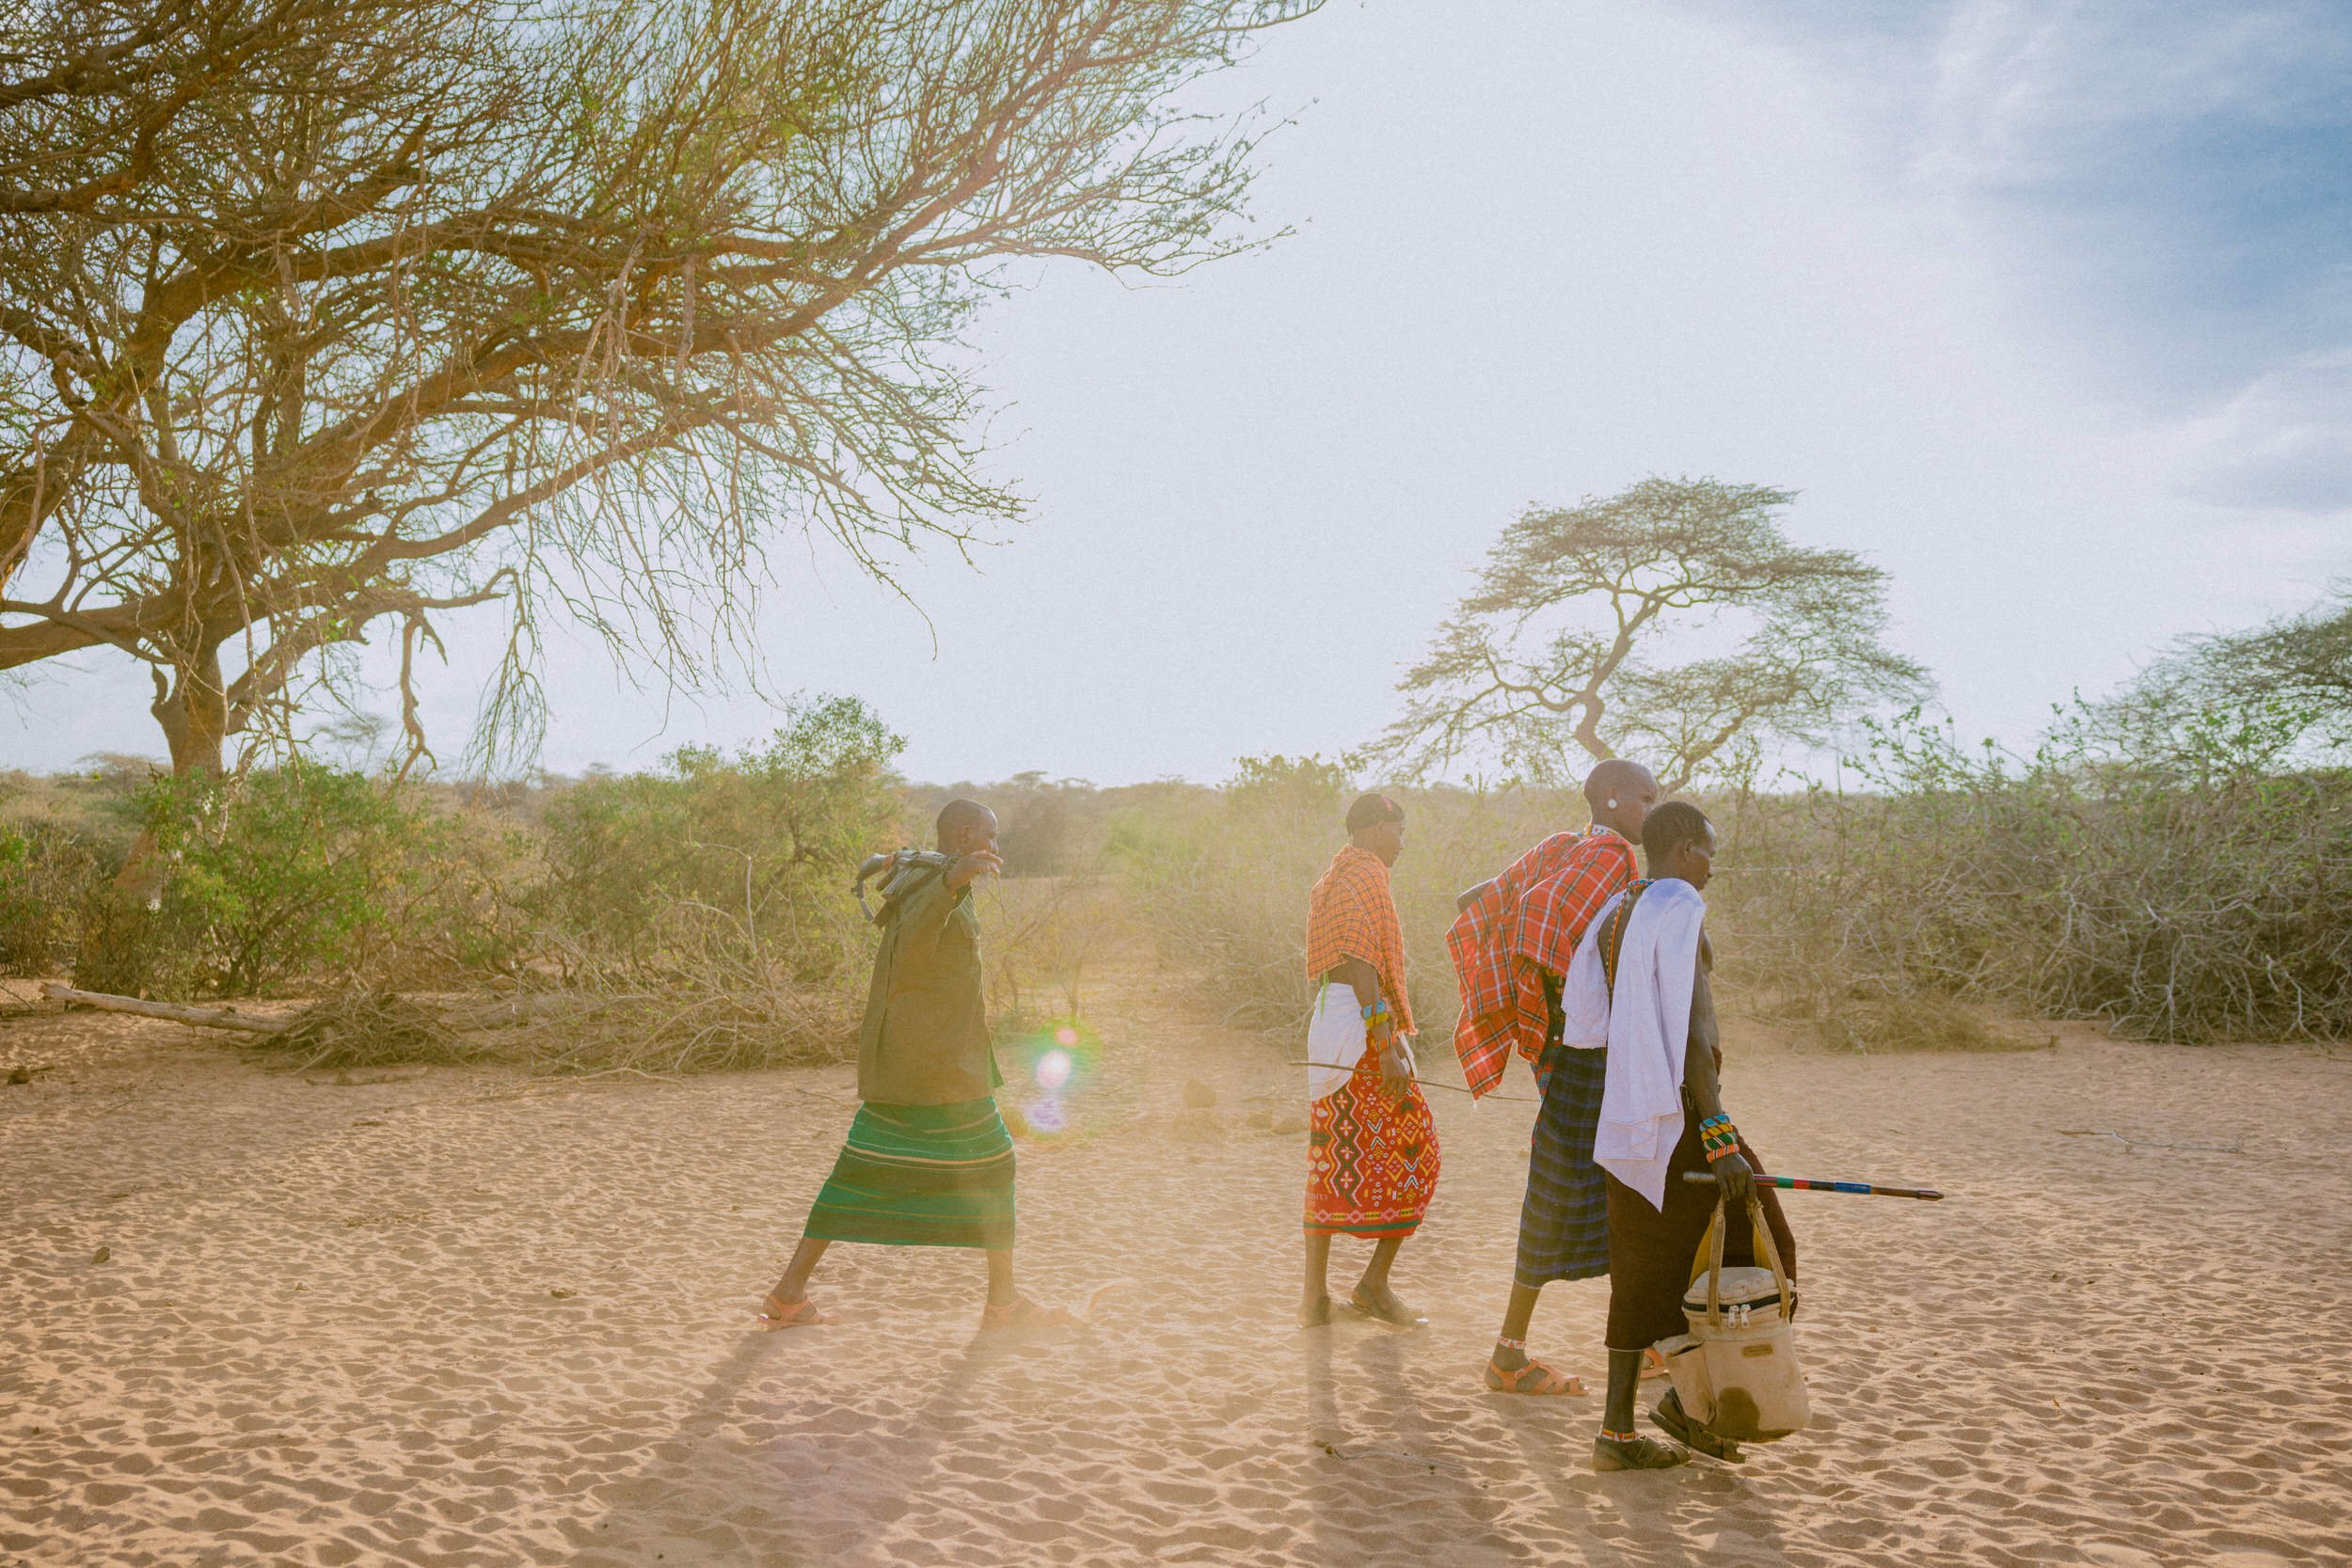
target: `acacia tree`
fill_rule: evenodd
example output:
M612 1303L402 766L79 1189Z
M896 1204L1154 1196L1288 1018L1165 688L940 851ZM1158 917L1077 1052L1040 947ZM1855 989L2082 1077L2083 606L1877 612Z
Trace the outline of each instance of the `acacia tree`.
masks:
M2352 750L2352 594L2340 588L2313 610L2243 631L2184 640L2088 715L2093 729L2122 760L2195 776L2223 770L2265 772L2297 761L2338 761Z
M879 577L927 537L962 549L1020 511L1018 497L977 473L976 388L954 351L960 328L1011 262L1055 257L1165 274L1234 249L1253 132L1179 112L1170 96L1309 0L43 0L0 55L0 103L33 150L0 166L0 669L94 648L146 662L176 770L219 771L230 736L284 732L297 704L351 679L349 651L383 625L400 627L402 712L412 761L424 751L413 676L438 613L496 601L511 615L508 657L489 685L483 735L533 737L537 626L557 606L676 679L696 680L751 651L754 603L773 543L813 530Z
M1475 584L1400 685L1408 705L1378 748L1402 768L1426 776L1464 760L1494 760L1532 779L1558 782L1580 770L1577 760L1629 754L1651 766L1670 791L1706 775L1744 774L1769 740L1818 746L1861 712L1917 701L1929 688L1924 670L1883 645L1885 573L1849 551L1802 548L1788 541L1775 516L1794 497L1766 486L1650 478L1617 496L1565 509L1532 508L1504 530ZM1681 632L1735 643L1727 651L1667 663L1659 650Z

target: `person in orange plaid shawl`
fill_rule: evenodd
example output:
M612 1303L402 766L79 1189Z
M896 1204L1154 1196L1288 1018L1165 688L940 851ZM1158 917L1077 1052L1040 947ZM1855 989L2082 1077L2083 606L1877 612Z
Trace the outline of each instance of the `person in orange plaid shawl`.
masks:
M1384 1322L1406 1326L1424 1321L1396 1296L1389 1282L1394 1258L1425 1213L1441 1168L1438 1138L1406 1041L1413 1025L1406 999L1405 947L1388 875L1404 844L1403 809L1387 795L1368 794L1355 801L1345 817L1350 838L1310 895L1306 967L1318 988L1308 1049L1311 1098L1310 1162L1305 1208L1305 1279L1299 1322L1310 1328L1330 1322L1327 1267L1332 1236L1344 1233L1375 1240L1374 1256L1349 1298L1354 1309Z
M1483 1380L1495 1392L1581 1396L1583 1384L1529 1356L1525 1341L1541 1288L1549 1281L1603 1275L1609 1269L1606 1178L1591 1157L1605 1074L1605 1053L1565 1050L1560 1043L1560 989L1581 940L1597 911L1634 878L1633 842L1661 791L1649 770L1622 758L1597 764L1583 784L1593 825L1582 833L1559 833L1543 840L1495 879L1462 895L1447 942L1463 994L1454 1039L1471 1092L1481 1097L1499 1085L1514 1050L1534 1066L1543 1101L1533 1134L1514 1278L1502 1327Z

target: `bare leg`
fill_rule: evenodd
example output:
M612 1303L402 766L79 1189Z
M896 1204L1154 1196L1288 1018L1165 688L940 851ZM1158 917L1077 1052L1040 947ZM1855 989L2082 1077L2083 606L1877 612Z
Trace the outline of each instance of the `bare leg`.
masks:
M808 1280L830 1244L830 1241L803 1236L790 1260L784 1275L771 1294L771 1298L787 1307L806 1299Z
M1331 1243L1331 1234L1309 1229L1305 1234L1303 1291L1298 1320L1303 1327L1319 1326L1329 1323L1331 1307L1327 1289L1327 1268Z
M1424 1321L1417 1311L1401 1301L1389 1285L1390 1271L1405 1239L1402 1235L1382 1238L1376 1244L1373 1257L1354 1291L1354 1300L1357 1306L1386 1322L1401 1325L1411 1325Z
M1525 1367L1529 1359L1524 1345L1540 1294L1540 1286L1531 1287L1514 1281L1499 1339L1513 1341L1512 1345L1498 1343L1494 1354L1495 1366L1505 1373Z
M986 1251L988 1280L988 1305L1001 1307L1009 1306L1016 1298L1013 1270L1013 1254L1010 1248L992 1249Z

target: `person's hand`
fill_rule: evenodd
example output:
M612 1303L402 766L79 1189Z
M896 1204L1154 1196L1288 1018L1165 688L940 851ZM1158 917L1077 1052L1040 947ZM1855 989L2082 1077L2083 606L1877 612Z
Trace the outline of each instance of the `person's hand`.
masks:
M1755 1199L1756 1190L1753 1169L1742 1156L1735 1152L1714 1162L1710 1168L1718 1182L1721 1195L1730 1212L1743 1215L1749 1203Z
M1381 1050L1379 1061L1382 1089L1391 1099L1401 1100L1408 1093L1413 1081L1412 1064L1401 1039L1391 1034Z
M1003 868L1002 858L992 850L974 850L957 858L946 869L944 879L946 888L950 892L960 891L981 875L1001 875Z

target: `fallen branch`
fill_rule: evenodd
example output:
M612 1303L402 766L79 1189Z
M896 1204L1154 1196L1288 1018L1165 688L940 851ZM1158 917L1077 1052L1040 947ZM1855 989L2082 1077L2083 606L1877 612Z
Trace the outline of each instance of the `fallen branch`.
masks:
M55 982L43 983L43 995L59 1002L186 1024L272 1036L281 1034L289 1027L288 1022L241 1014L232 1008L204 1008L78 990Z

